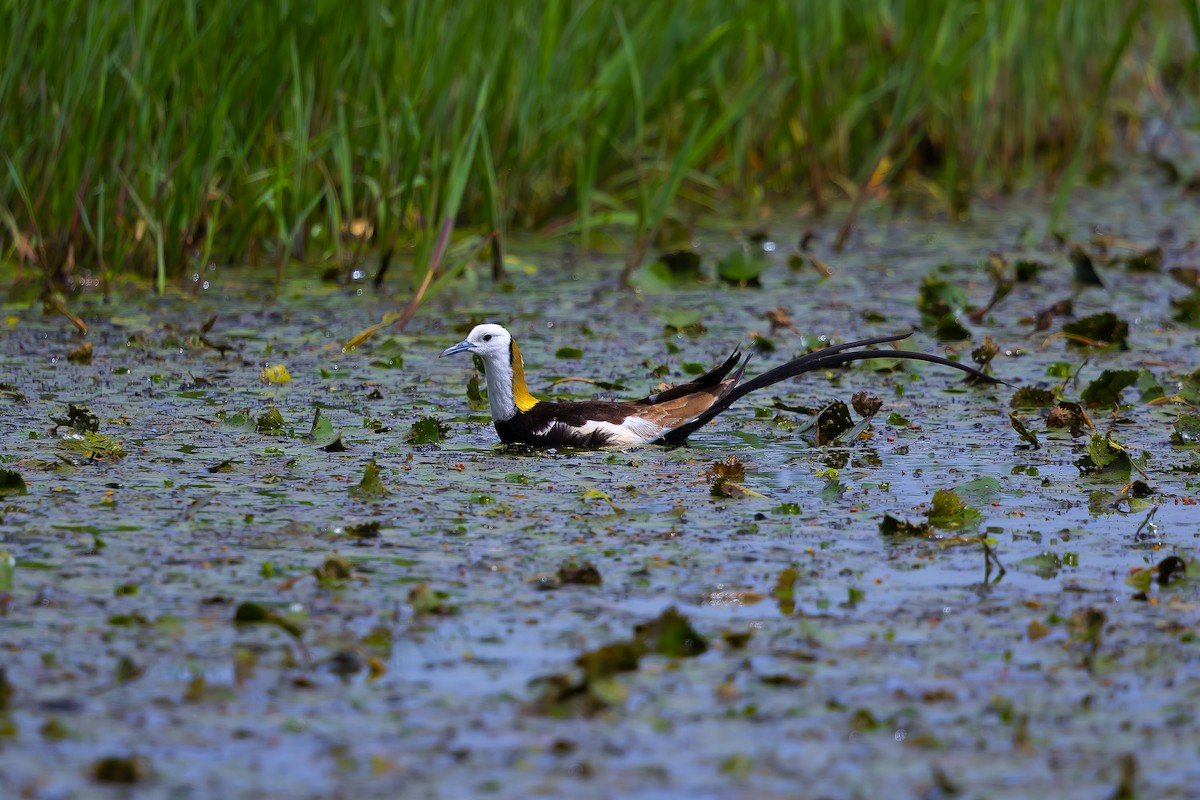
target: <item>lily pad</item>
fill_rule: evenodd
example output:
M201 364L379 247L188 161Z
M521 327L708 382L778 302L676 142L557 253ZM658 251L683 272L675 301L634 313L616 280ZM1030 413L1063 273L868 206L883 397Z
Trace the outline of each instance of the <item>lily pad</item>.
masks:
M1191 446L1200 444L1200 414L1188 413L1177 417L1172 424L1173 431L1171 437L1172 443L1181 446Z

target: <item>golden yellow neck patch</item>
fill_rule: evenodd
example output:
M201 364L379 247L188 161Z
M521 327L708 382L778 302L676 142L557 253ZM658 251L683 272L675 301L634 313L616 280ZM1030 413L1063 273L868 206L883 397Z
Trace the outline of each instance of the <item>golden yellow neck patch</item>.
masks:
M519 411L526 412L533 408L539 401L530 394L526 384L522 357L515 340L510 340L510 358L512 370L512 387L514 404Z

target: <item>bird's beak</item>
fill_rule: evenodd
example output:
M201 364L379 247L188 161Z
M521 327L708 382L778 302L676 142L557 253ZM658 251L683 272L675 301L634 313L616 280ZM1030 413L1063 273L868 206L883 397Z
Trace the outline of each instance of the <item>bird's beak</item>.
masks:
M448 348L442 352L440 357L444 357L466 351L471 350L474 346L469 340L465 340Z

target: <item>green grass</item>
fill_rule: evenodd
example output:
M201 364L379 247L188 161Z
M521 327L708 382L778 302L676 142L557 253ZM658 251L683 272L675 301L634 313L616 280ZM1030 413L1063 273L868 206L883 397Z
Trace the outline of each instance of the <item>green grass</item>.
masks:
M1196 0L1088 0L1035 3L982 0L851 0L839 2L701 0L688 4L600 0L477 3L399 2L115 2L0 0L0 259L37 264L48 278L60 278L69 265L103 277L134 272L155 275L159 286L212 260L274 263L280 274L296 265L380 254L403 265L413 290L430 284L440 233L453 228L458 242L477 235L480 245L511 228L550 228L589 247L599 229L615 226L632 234L631 270L653 244L702 214L746 214L773 196L802 197L820 211L832 202L863 199L872 180L918 191L953 214L963 212L981 189L1076 174L1080 161L1107 157L1154 106L1147 101L1151 81L1173 97L1194 92L1200 19ZM374 233L366 242L346 232L365 223ZM450 248L465 259L474 247Z

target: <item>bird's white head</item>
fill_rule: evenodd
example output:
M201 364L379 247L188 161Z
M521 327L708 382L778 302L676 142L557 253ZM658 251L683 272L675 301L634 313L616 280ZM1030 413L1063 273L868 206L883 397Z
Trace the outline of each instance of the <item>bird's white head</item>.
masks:
M479 354L487 364L498 362L508 363L510 356L510 346L513 340L510 334L503 326L492 323L484 323L474 327L465 340L443 351L442 356L452 355L462 352L470 352Z
M513 338L504 327L493 323L486 323L475 326L465 340L443 351L442 356L466 352L478 354L483 360L491 410L494 420L509 420L519 412L529 411L538 401L529 392L525 382L523 359Z

